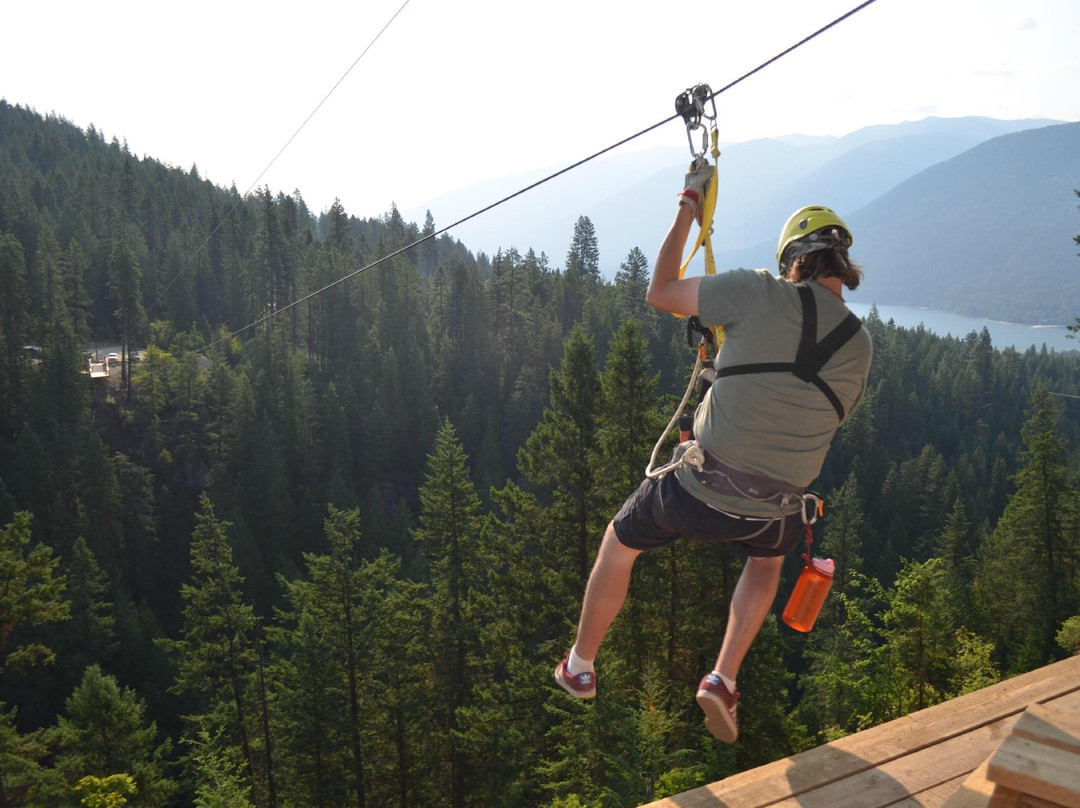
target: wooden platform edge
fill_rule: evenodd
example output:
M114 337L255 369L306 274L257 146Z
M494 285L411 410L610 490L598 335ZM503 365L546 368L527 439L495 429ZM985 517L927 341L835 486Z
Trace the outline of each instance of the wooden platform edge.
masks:
M1050 701L1080 690L1080 655L1002 681L983 689L922 710L835 741L686 792L649 803L641 808L733 808L745 806L760 808L832 783L1020 713L1032 705ZM796 787L784 787L792 768L805 768L819 762L817 777L807 778ZM904 736L915 741L901 748L895 741L896 736ZM996 709L987 712L984 705L996 702Z

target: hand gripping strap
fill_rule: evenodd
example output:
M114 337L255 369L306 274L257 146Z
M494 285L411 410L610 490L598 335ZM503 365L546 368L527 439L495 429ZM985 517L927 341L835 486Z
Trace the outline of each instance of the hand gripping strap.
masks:
M705 248L706 264L705 270L707 275L716 275L710 236L716 205L718 180L717 175L717 168L714 164L712 178L705 193L705 199L701 210L702 218L700 229L693 249L680 268L678 278L682 279L691 261L699 248L704 244Z

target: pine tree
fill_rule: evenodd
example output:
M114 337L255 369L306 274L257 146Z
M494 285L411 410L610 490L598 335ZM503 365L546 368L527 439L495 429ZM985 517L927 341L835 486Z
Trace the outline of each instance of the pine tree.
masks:
M307 576L284 584L289 607L283 614L283 625L273 630L272 639L281 652L271 669L280 710L277 719L284 737L285 793L302 804L323 806L409 803L435 759L425 748L432 735L423 693L431 688L430 652L417 645L426 628L417 615L424 601L417 585L398 579L399 563L385 551L372 561L363 560L359 510L344 512L331 507L325 526L330 554L306 554ZM374 736L383 739L378 744L367 741Z
M449 775L450 804L458 808L468 803L470 771L478 762L467 761L454 735L458 728L458 713L469 705L475 674L473 667L479 654L479 623L483 613L478 607L478 595L483 591L486 566L484 554L477 541L481 533L480 513L481 505L466 467L466 456L448 420L439 431L434 452L429 458L428 474L420 492L421 503L420 526L413 535L422 548L430 566L435 609L432 637L436 658L438 701L445 709L440 721L448 740L446 752Z
M84 540L80 537L74 544L65 568L65 575L70 602L71 620L65 624L58 634L64 643L63 655L67 667L73 671L83 671L94 661L107 659L117 648L115 626L114 605L106 599L110 583Z
M109 257L108 272L108 287L111 300L117 305L114 314L120 334L121 348L122 384L129 398L131 393L130 376L131 358L131 344L140 336L145 325L146 316L141 297L141 287L142 271L134 251L126 242L118 242Z
M652 319L652 311L645 300L646 294L650 280L649 269L649 261L637 246L630 250L615 276L617 313L620 320L635 318L646 324Z
M581 327L577 325L566 343L561 368L550 373L550 405L545 409L543 419L526 442L526 446L519 454L519 468L532 485L544 493L542 500L550 500L549 521L550 543L545 561L555 569L566 569L565 582L554 595L571 601L581 596L589 573L592 551L599 542L603 527L598 506L601 493L595 478L596 424L600 385L593 357L592 346Z
M202 730L192 742L193 749L190 756L195 766L196 791L194 805L198 808L256 808L250 799L251 787L246 777L226 750L220 736Z
M845 593L854 574L863 572L862 548L863 544L864 518L858 483L853 472L834 497L830 498L820 552L832 556L836 564L833 587L836 592Z
M600 408L597 418L597 462L603 469L604 499L607 510L618 507L630 495L640 482L653 445L663 427L663 421L655 406L658 377L649 373L649 360L643 326L635 320L628 320L619 331L611 345L604 370L600 378Z
M35 663L51 663L55 657L51 648L30 638L23 639L23 628L30 630L39 625L68 620L70 607L65 597L65 579L57 574L60 561L47 546L37 544L30 548L30 514L20 511L8 526L0 531L0 579L3 583L3 595L0 599L0 673L25 670ZM46 751L38 732L20 736L15 726L16 712L0 700L0 806L13 806L10 794L13 790L26 790L31 796L40 792L49 793L51 776L39 766Z
M254 611L244 600L242 593L243 580L234 564L227 534L230 524L218 519L208 495L200 496L200 509L191 542L192 580L180 587L184 604L182 637L178 640L164 640L160 643L175 655L178 672L172 691L197 697L206 705L201 713L191 718L196 731L220 726L229 745L238 750L245 775L254 778L259 770L252 748L250 721L254 718L248 690L254 671L255 659L254 634L256 625Z
M598 241L594 225L589 217L581 215L575 224L571 244L568 250L566 261L566 269L567 273L586 280L591 283L596 283L600 282Z
M799 718L822 739L831 740L871 725L882 711L883 690L878 672L876 649L881 647L880 628L871 616L882 608L886 595L877 581L855 574L850 583L848 593L832 591L815 626L813 642L806 646L803 654L809 668L798 679L803 692L797 711Z
M901 715L912 709L922 709L946 698L951 678L956 629L954 606L950 601L946 567L942 559L932 559L923 563L907 562L889 593L889 605L883 616L887 642L886 651L895 683L896 713Z
M130 689L120 687L114 677L104 674L96 664L85 670L81 683L66 701L65 714L59 717L56 727L46 733L46 738L57 751L56 766L73 789L87 774L102 778L118 774L128 774L138 789L128 802L133 806L155 807L165 804L176 789L176 784L164 775L164 768L172 746L168 743L157 745L157 725L146 720L146 704Z
M10 437L16 427L15 414L22 395L22 371L25 361L22 347L29 342L29 295L25 257L21 244L14 236L0 232L0 348L4 349L0 357L0 434Z
M20 642L25 636L20 632L42 624L69 620L70 605L65 596L66 579L58 574L60 559L54 556L50 548L39 543L31 547L31 515L20 511L8 526L0 531L0 581L4 582L4 596L0 601L0 673L7 671L22 671L37 663L50 663L54 661L54 652L43 643L32 641Z
M1078 546L1075 511L1077 491L1066 480L1065 445L1058 431L1057 411L1045 388L1040 387L1033 392L1022 432L1021 466L1014 478L1017 487L983 552L976 596L980 610L1010 659L1011 667L1023 669L1049 661L1056 651L1054 637L1063 620L1076 611L1077 591L1063 584L1072 579Z

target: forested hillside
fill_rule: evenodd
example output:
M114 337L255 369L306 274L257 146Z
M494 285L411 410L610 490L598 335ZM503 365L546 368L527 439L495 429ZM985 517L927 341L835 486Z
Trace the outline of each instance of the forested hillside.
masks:
M796 199L814 198L841 211L856 235L852 255L868 269L860 295L878 304L922 307L1008 322L1060 325L1073 321L1080 287L1073 236L1080 224L1074 191L1080 184L1080 123L1068 123L1001 135L920 172L861 207L846 211L824 194L813 196L809 185L798 185ZM842 180L859 187L860 162L884 155L884 144L852 152L819 173L834 175L827 185L838 198L851 197ZM717 256L718 267L759 266L776 250L774 236L749 249L725 251Z
M739 566L722 548L682 544L639 561L628 604L597 660L602 690L594 703L571 701L550 678L571 637L586 576L606 521L636 485L693 363L682 322L645 307L652 243L629 251L613 281L601 277L594 224L579 217L560 265L520 244L487 258L442 235L237 335L232 333L435 229L404 221L395 209L376 219L355 219L339 205L315 215L300 197L264 189L248 198L129 151L95 132L0 101L0 806L559 806L631 806L731 774L1080 651L1077 478L1080 357L993 349L987 332L949 340L868 318L876 350L867 398L840 432L816 487L828 501L814 548L838 561L838 579L817 628L801 636L771 617L740 674L740 742L721 746L705 730L693 691L715 657ZM112 385L87 377L84 348L96 341L143 352ZM790 557L777 610L799 570Z

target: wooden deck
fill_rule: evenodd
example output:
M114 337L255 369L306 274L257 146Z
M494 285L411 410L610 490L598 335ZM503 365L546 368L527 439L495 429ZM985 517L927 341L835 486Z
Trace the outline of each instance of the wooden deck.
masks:
M1039 703L1062 713L1080 715L1080 655L782 760L649 804L649 808L878 808L893 806L897 808L940 808L955 795L952 805L985 805L989 791L979 789L980 773L1028 707Z

